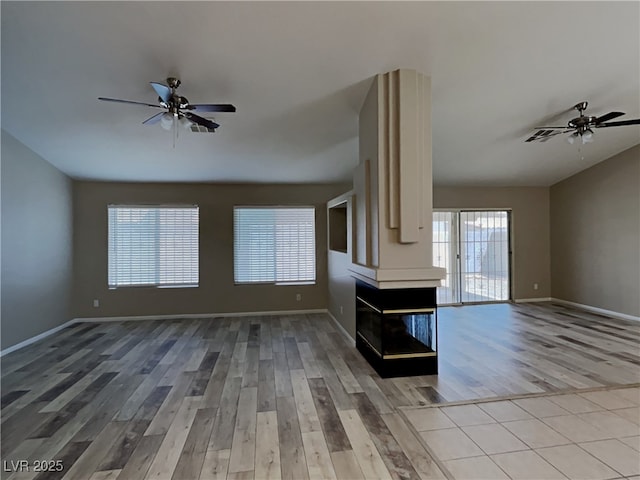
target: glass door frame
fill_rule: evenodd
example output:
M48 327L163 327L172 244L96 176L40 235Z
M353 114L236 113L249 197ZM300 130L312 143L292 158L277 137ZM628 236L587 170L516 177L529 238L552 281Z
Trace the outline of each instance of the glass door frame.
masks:
M451 253L454 257L454 262L456 266L455 271L450 272L451 283L456 285L455 294L458 302L437 304L444 306L454 306L480 304L487 304L506 303L513 302L513 213L511 208L433 208L433 213L440 212L452 213L454 217L452 224L453 228L451 234L455 243L451 249ZM508 295L506 300L462 301L462 289L461 246L462 242L460 237L461 227L461 212L506 212L507 218L507 241Z

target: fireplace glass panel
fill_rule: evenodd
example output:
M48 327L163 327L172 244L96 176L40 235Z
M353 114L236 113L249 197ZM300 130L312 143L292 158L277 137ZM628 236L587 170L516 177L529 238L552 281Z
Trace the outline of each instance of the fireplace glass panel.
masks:
M379 355L382 350L382 339L381 335L382 329L382 317L373 309L360 300L357 304L358 334L363 337L366 341Z
M383 329L383 357L402 356L420 356L424 355L435 354L436 348L436 329L435 312L427 312L429 313L401 314L388 314L384 316Z

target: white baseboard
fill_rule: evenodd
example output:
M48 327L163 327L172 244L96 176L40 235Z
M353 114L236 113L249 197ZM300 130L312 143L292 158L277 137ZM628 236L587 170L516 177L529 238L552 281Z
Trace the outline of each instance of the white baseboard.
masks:
M333 315L329 310L324 311L326 312L336 325L338 329L344 336L349 342L351 344L355 347L355 340L346 330L342 325Z
M231 317L257 316L276 315L290 315L316 313L328 313L327 309L309 309L307 310L264 311L262 312L243 312L221 313L193 314L160 315L138 316L100 317L75 318L63 324L46 331L0 351L0 357L20 349L47 337L73 324L86 322L91 323L116 322L123 321L160 320L168 320L186 318L190 319L226 316Z
M524 303L543 302L547 302L552 301L552 297L542 297L540 298L531 298L513 299L514 303Z
M76 323L75 319L72 319L58 326L41 333L33 337L27 339L19 343L12 346L6 348L0 351L0 357L20 349L36 342L62 330L67 327Z
M584 310L609 316L622 319L636 321L640 321L640 316L635 316L618 312L600 308L578 303L556 298L549 299L554 302L562 304L576 307Z

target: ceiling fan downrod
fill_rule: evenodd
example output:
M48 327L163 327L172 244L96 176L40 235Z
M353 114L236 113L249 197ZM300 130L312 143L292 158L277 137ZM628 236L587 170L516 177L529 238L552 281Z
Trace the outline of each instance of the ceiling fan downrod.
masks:
M588 106L588 102L584 101L577 104L576 104L574 108L579 111L581 117L582 115L583 117L583 111L586 110L587 106Z

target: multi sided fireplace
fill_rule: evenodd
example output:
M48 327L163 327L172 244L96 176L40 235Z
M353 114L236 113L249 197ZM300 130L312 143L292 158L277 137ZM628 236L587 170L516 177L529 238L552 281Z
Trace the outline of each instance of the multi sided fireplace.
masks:
M391 377L436 374L438 370L437 355L437 329L436 288L423 288L379 289L360 280L356 280L356 346L381 377Z

